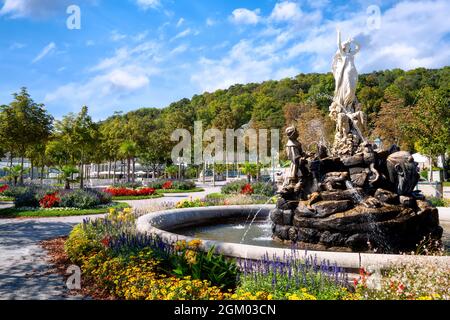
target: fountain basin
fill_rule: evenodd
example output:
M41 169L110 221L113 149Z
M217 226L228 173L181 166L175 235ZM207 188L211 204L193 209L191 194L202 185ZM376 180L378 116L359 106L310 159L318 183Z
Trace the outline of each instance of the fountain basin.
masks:
M177 234L172 230L205 224L211 224L228 219L237 218L251 220L257 212L260 219L268 216L274 205L248 205L238 206L223 206L179 209L168 210L150 213L138 218L136 224L138 232L159 236L165 243L173 243L179 240L192 241L193 237ZM388 254L377 254L350 252L316 251L296 249L295 253L298 258L315 256L320 260L328 260L332 263L336 263L340 267L351 270L369 266L384 269L393 263L422 262L433 261L450 266L450 256L419 256ZM289 248L279 248L267 247L202 239L201 249L206 251L214 246L217 253L230 257L257 260L268 254L270 258L275 255L281 259L287 255L292 255L293 250Z

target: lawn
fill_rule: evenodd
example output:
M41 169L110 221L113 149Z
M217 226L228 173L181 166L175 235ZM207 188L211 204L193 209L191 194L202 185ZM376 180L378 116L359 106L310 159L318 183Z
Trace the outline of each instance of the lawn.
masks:
M191 193L198 192L202 192L205 190L202 188L195 188L193 189L184 190L178 189L157 189L157 192L160 193Z
M70 216L91 215L107 213L111 208L120 209L130 207L127 203L114 203L107 207L95 208L91 209L69 210L56 210L45 210L41 209L33 210L21 210L14 208L9 208L0 210L0 218L7 218L30 217L57 217Z
M116 196L112 197L113 202L114 201L133 200L139 200L152 199L164 197L164 195L162 194L152 194L154 195L140 196Z

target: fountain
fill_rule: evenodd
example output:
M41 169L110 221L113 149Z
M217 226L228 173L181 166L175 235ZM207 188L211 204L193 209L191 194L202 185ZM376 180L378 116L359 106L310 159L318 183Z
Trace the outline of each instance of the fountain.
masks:
M415 190L419 177L417 166L410 154L394 146L387 150L379 150L364 137L366 118L354 93L358 77L353 59L360 47L352 39L341 45L339 33L338 42L339 47L333 62L333 71L336 81L336 89L329 116L336 121L335 142L330 150L318 143L317 152L304 152L298 138L298 133L294 126L286 129L287 140L286 149L291 164L284 183L279 189L276 205L245 205L176 209L149 213L137 219L137 231L156 235L169 244L182 240L202 239L201 250L213 248L225 256L257 260L266 255L281 257L291 254L294 248L306 256L313 255L321 260L331 260L341 267L351 270L370 265L387 265L396 262L435 260L450 265L449 257L434 257L390 254L414 251L418 243L425 237L440 240L443 233L437 209L431 206L420 192ZM450 234L447 227L444 242L448 240ZM449 217L443 216L444 226Z
M426 236L440 241L443 230L439 225L438 211L430 205L419 191L414 191L419 179L418 168L410 153L398 150L394 145L390 150L377 150L375 144L370 144L363 135L365 128L366 118L355 95L358 75L354 63L354 56L359 50L359 45L351 39L342 44L338 33L338 49L333 62L333 72L336 82L335 94L330 109L330 116L336 123L335 139L331 152L322 146L316 153L307 153L302 150L295 127L286 128L287 139L286 150L291 166L284 184L279 193L276 209L271 211L270 216L273 223L273 235L275 239L295 243L300 247L321 250L346 251L366 251L375 249L381 252L395 253L414 250L419 242Z

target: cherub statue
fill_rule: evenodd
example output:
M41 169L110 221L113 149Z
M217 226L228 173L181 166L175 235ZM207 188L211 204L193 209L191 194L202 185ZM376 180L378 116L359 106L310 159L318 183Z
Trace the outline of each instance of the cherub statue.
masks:
M297 129L293 126L286 128L286 134L288 138L288 141L286 145L286 150L287 156L291 163L289 171L286 178L282 189L280 193L289 193L296 192L300 191L301 187L301 182L299 178L299 172L303 171L301 170L302 163L301 159L307 155L303 151L301 143L297 140L299 135Z

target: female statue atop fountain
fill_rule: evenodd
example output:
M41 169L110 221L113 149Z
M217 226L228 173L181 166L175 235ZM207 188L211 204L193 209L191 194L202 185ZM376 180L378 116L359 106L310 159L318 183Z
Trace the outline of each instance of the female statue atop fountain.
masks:
M356 98L355 94L358 78L358 73L354 63L354 57L359 52L360 48L359 44L354 39L349 39L343 43L341 43L341 34L338 29L338 49L333 59L332 70L335 80L335 91L334 100L340 107L345 108L345 111L351 111L346 108L352 105ZM354 43L355 49L351 48Z
M338 29L338 49L333 59L332 70L335 80L335 89L333 102L330 108L330 116L337 123L334 152L339 145L345 144L349 134L354 134L360 142L365 141L362 132L366 123L365 116L361 110L355 94L358 78L358 73L353 59L360 49L360 45L353 39L349 39L343 43L341 41L341 34Z

